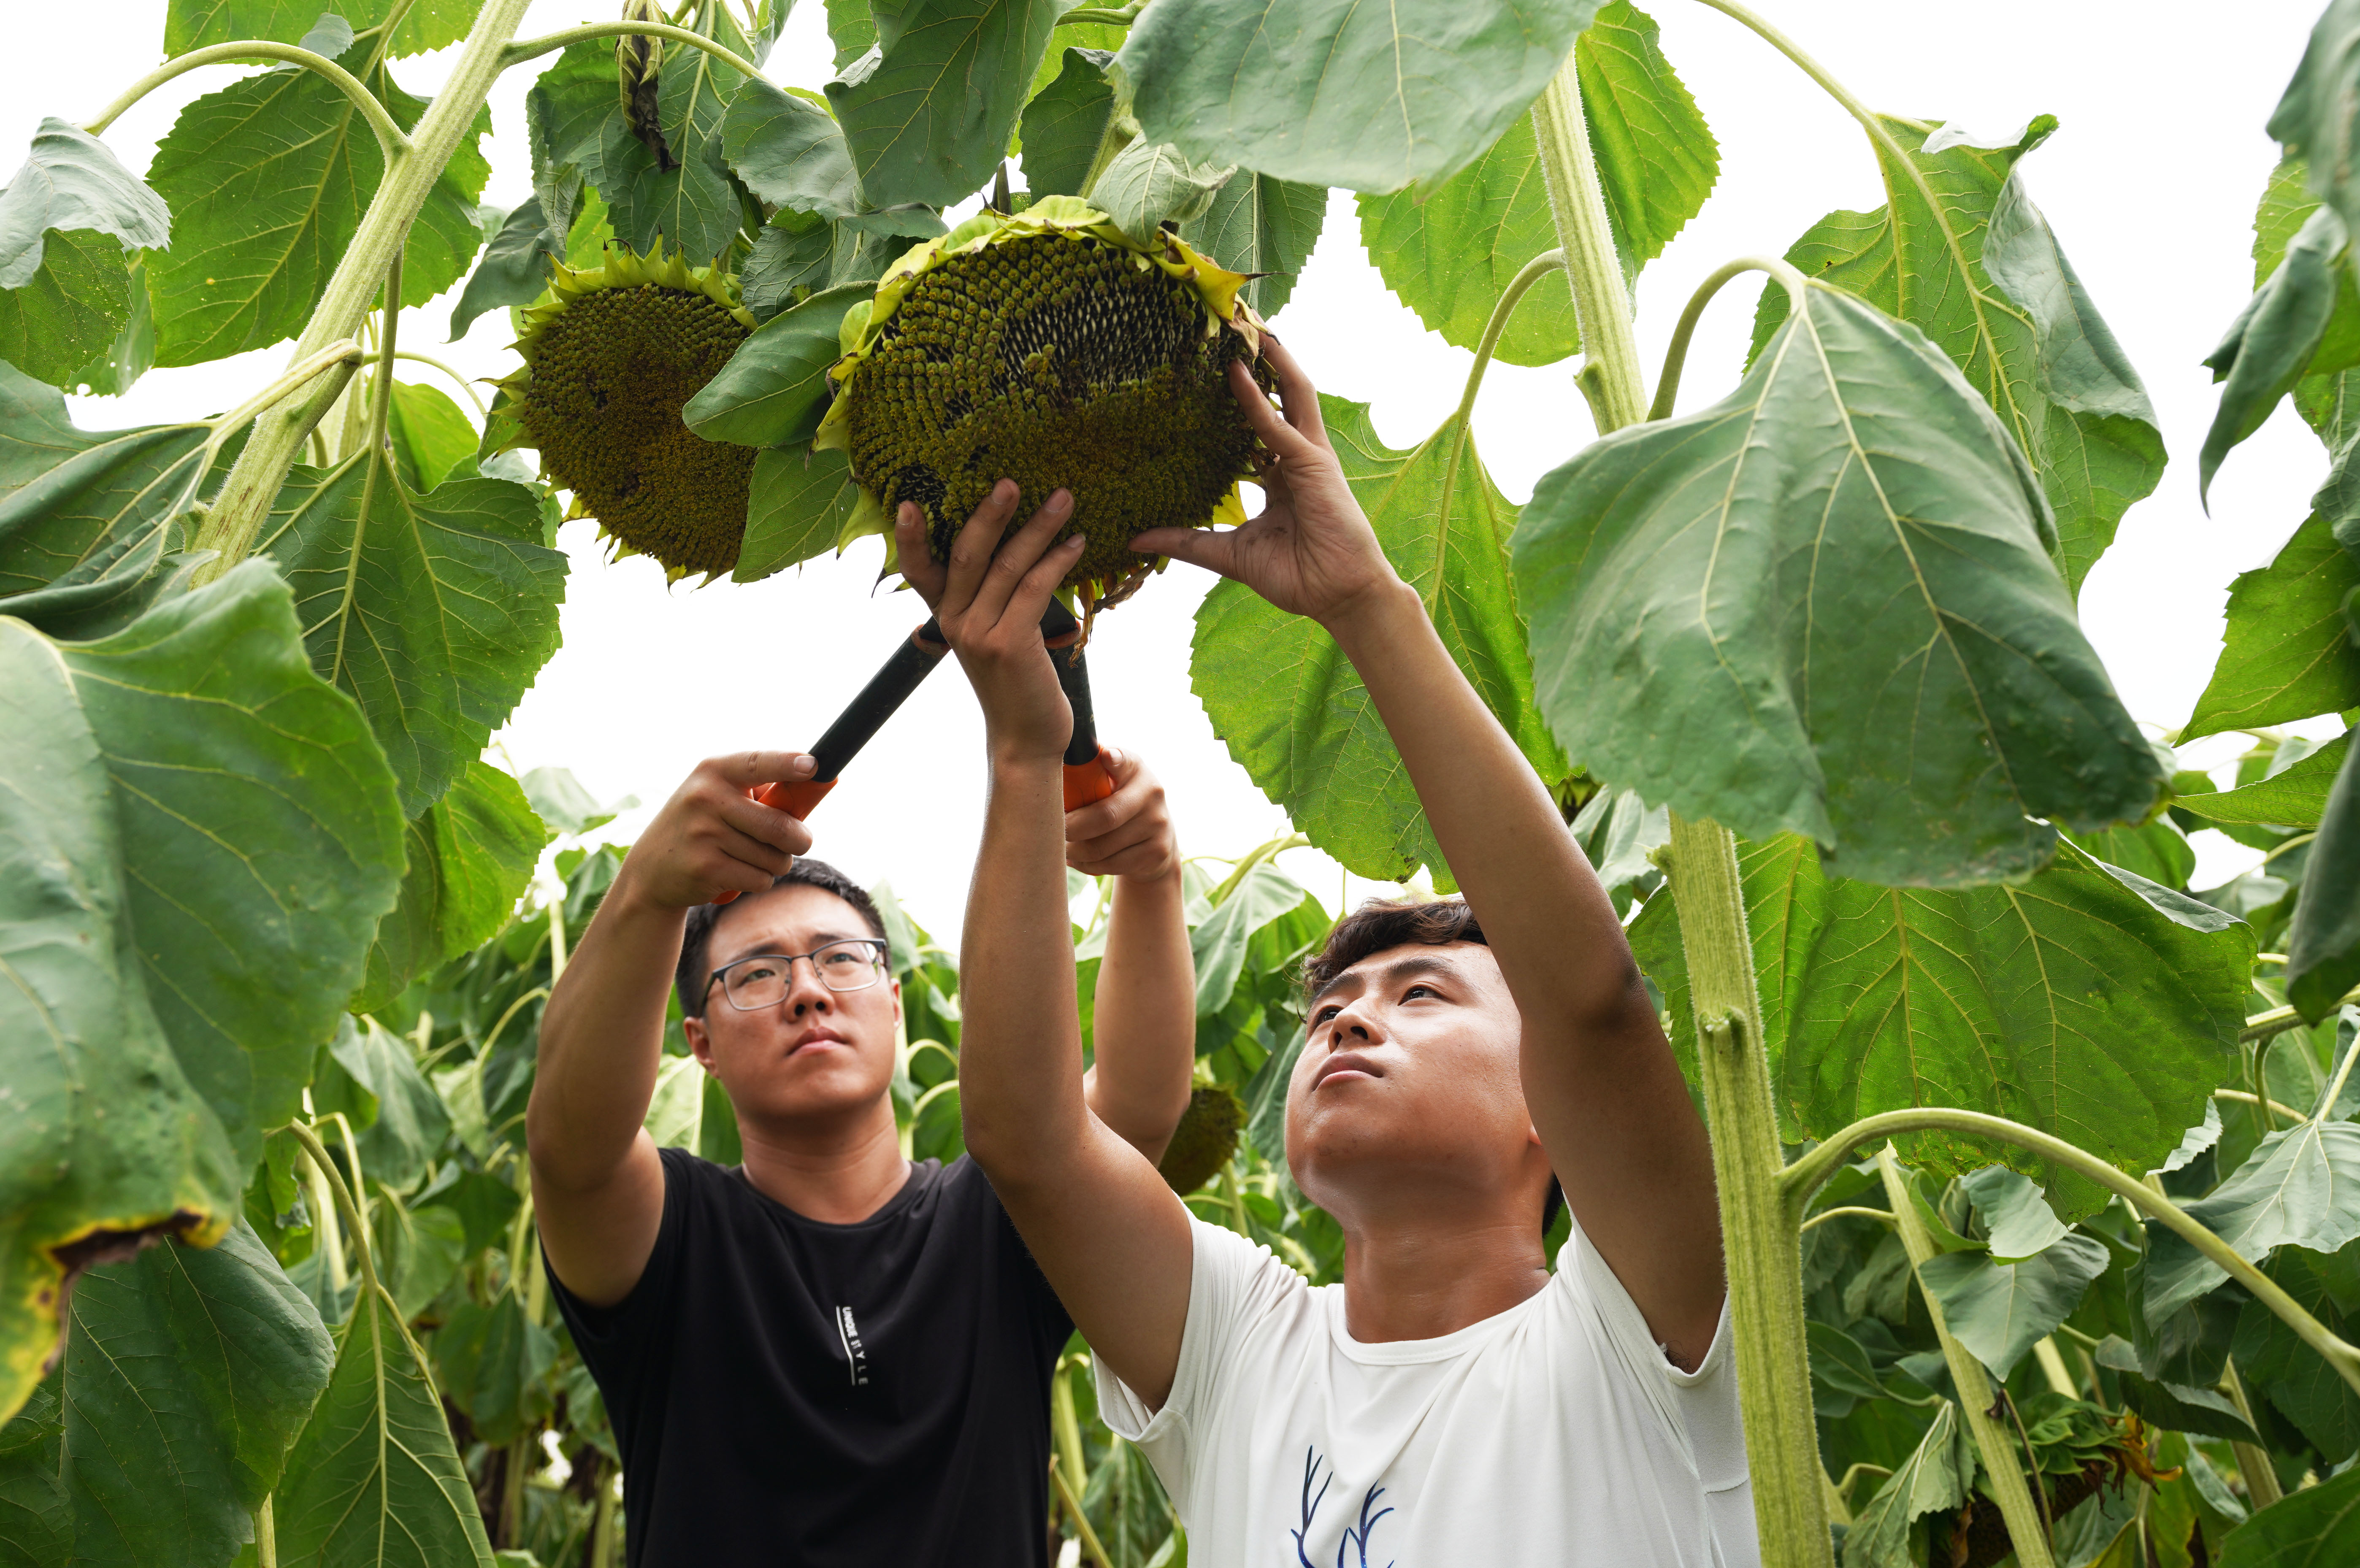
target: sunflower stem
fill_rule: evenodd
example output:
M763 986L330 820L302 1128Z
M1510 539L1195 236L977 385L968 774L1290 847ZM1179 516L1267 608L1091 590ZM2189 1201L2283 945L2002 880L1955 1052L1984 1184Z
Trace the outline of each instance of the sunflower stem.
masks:
M95 136L151 92L187 71L217 63L257 63L272 60L299 65L324 78L349 99L369 125L388 163L412 145L389 113L358 79L331 60L299 47L264 40L239 40L206 47L177 57L141 79L81 128Z
M655 38L699 48L748 77L770 83L770 80L758 66L716 41L683 27L636 20L626 20L582 25L534 38L508 44L500 55L501 71L578 42L628 36Z
M503 54L531 0L486 0L448 79L415 127L407 146L389 158L380 185L293 351L298 363L333 342L355 334L428 195L486 102L501 71ZM290 468L317 419L333 400L313 393L291 419L265 414L214 501L196 544L216 553L193 574L198 585L218 578L249 553Z

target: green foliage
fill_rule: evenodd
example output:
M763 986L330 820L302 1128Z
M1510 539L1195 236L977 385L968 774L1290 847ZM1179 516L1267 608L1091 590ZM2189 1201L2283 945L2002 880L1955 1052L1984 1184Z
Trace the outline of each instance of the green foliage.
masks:
M1202 214L1181 225L1181 237L1230 270L1257 275L1241 291L1247 302L1266 318L1284 308L1320 234L1328 201L1327 190L1238 169L1220 185Z
M492 478L449 481L421 496L400 481L385 453L372 448L327 469L296 468L257 548L276 556L296 594L313 669L359 702L399 781L405 814L414 816L438 800L484 746L557 646L565 566L563 554L542 544L538 499L523 485Z
M329 1377L334 1349L313 1305L290 1284L249 1226L241 1221L218 1246L204 1249L172 1241L149 1248L130 1261L94 1270L76 1283L63 1371L72 1397L64 1409L65 1490L72 1519L72 1562L140 1568L225 1562L253 1530L250 1515L277 1484L290 1447Z
M1235 165L1303 183L1386 194L1413 184L1437 186L1473 162L1537 96L1600 8L1599 0L1415 0L1380 10L1331 0L1163 0L1135 22L1116 63L1133 91L1133 109L1147 140L1173 143L1190 158L1217 166Z
M387 431L396 471L407 491L420 495L437 486L463 463L474 459L480 437L455 403L438 388L397 381L392 384Z
M838 326L848 310L875 297L872 286L855 284L818 292L764 323L683 409L684 422L708 440L760 447L782 447L810 441L833 395L825 373L843 355Z
M1914 1559L1909 1548L1911 1528L1917 1519L1927 1513L1955 1508L1968 1498L1977 1460L1974 1443L1954 1404L1943 1399L1916 1449L1853 1522L1844 1540L1843 1568L1903 1568Z
M491 1554L482 1522L421 1355L384 1292L364 1290L342 1333L333 1374L294 1448L275 1503L278 1544L283 1562L319 1562L325 1568L447 1568L461 1563L491 1568Z
M2329 801L2331 788L2351 746L2348 733L2316 751L2306 754L2282 771L2231 789L2175 796L2173 807L2216 824L2278 823L2290 827L2317 827Z
M1881 140L1874 143L1890 201L1874 212L1831 212L1791 247L1786 258L1814 280L1836 286L1924 332L1996 413L2038 473L2056 518L2054 538L2042 531L2070 589L2076 590L2128 506L2155 488L2165 461L2156 419L2143 387L2028 195L2014 166L2052 133L2054 117L2038 117L2013 145L1982 147L1950 129L1885 115L1879 124L1908 158L1903 163ZM1757 358L1789 310L1783 289L1765 289L1755 322Z
M400 903L380 921L370 948L367 980L350 1004L356 1012L377 1011L392 1004L412 975L454 959L495 934L513 909L550 835L514 779L481 761L470 762L441 800L408 823Z
M1054 194L1081 195L1109 154L1105 141L1116 121L1114 88L1107 71L1113 57L1105 50L1069 47L1057 55L1058 72L1028 101L1020 125L1026 189L1035 197Z
M2057 836L2035 814L2086 829L2145 817L2162 785L2156 758L2118 701L2042 546L2054 539L2048 508L2021 453L1985 405L1919 334L1823 283L1804 286L1807 315L1788 319L1734 394L1714 408L1603 441L1541 480L1513 539L1518 596L1531 610L1535 694L1559 740L1592 770L1691 816L1714 819L1747 838L1803 833L1847 874L1873 882L1940 887L2021 877L2048 861ZM1811 570L1826 553L1844 561L1841 572Z
M825 106L759 81L747 81L731 100L723 121L723 150L728 164L753 194L767 204L842 220L859 210L860 188L843 133Z
M1173 146L1134 138L1107 166L1092 189L1090 202L1106 212L1124 233L1142 245L1149 244L1163 223L1185 224L1205 216L1233 172L1231 167L1196 163Z
M915 203L940 209L959 201L989 179L1004 156L1063 5L1060 0L872 0L874 50L850 62L826 88L867 198L880 208Z
M2354 1561L2360 1552L2360 1471L2349 1471L2294 1495L2257 1514L2228 1536L2221 1561L2223 1568L2328 1568L2332 1564Z
M1791 836L1740 848L1775 1092L1783 1115L1801 1136L1827 1137L1858 1117L1910 1105L1962 1105L2049 1130L2129 1170L2159 1166L2202 1112L2205 1086L2231 1075L2252 953L2250 930L2220 911L2116 872L2067 845L2050 867L2021 884L1952 890L1889 888L1827 876L1807 843ZM1691 1051L1686 971L1670 898L1658 894L1631 930L1634 951L1668 1001L1677 1048ZM1961 1171L1988 1162L1987 1150L1943 1134L1919 1134L1911 1157L1936 1172ZM2067 1213L2086 1213L2103 1195L2083 1181L2028 1165Z
M150 295L158 330L157 364L183 366L219 358L299 335L382 180L384 156L352 101L325 79L301 68L283 67L236 82L190 104L158 147L148 180L172 211L174 243L149 261ZM482 241L475 206L490 169L475 145L491 129L487 112L476 123L426 198L404 247L402 302L421 305L462 278ZM365 39L339 62L361 78L405 131L415 125L427 106L391 81L378 44Z
M2270 136L2310 165L2309 188L2334 207L2349 227L2360 221L2360 188L2355 188L2351 162L2355 130L2355 43L2360 40L2360 6L2348 0L2331 0L2312 30L2308 47L2267 126Z
M1196 615L1191 682L1230 754L1312 841L1359 876L1401 881L1422 865L1448 876L1408 779L1357 672L1316 622L1279 612L1241 585L1224 582L1209 592ZM1546 779L1563 778L1568 765L1534 710L1531 667L1502 553L1513 511L1489 480L1458 415L1413 451L1390 450L1377 436L1363 405L1323 394L1322 415L1348 480L1397 572L1418 592L1451 654Z
M732 581L755 582L787 566L814 558L836 545L840 532L858 505L860 492L843 452L769 449L758 455L751 481L747 528Z
M2360 652L2349 640L2342 608L2344 596L2360 584L2360 564L2337 545L2327 516L2314 510L2267 566L2240 574L2231 587L2223 652L2180 737L2182 742L2225 730L2259 727L2360 705Z
M2348 753L2337 773L2311 849L2303 895L2295 910L2289 935L2289 961L2285 981L2288 997L2308 1022L2317 1023L2334 1010L2360 979L2360 779L2350 758Z
M2205 363L2225 385L2200 457L2200 488L2205 488L2229 450L2256 430L2281 399L2307 374L2331 374L2360 361L2360 346L2347 331L2324 356L2320 352L2344 296L2353 286L2344 256L2348 245L2342 220L2330 209L2316 208L2284 249L2281 263L2261 286Z
M143 248L163 248L171 243L170 215L158 195L122 167L102 141L53 116L43 120L26 162L0 192L0 357L45 380L64 383L95 357L102 357L131 316L131 263Z
M310 46L323 16L321 0L171 0L167 14L164 49L168 54L177 54L206 45L254 38ZM463 38L477 7L474 0L413 0L394 29L387 52L398 58L443 48ZM344 0L344 8L383 16L393 8L386 0Z
M1475 162L1445 182L1382 197L1361 195L1358 201L1362 244L1391 288L1427 326L1456 345L1473 349L1509 280L1531 258L1559 245L1530 116L1513 120ZM1718 172L1718 147L1697 106L1661 50L1654 20L1622 0L1613 0L1579 37L1573 55L1612 234L1626 274L1633 277L1700 210ZM1524 298L1497 343L1496 357L1515 365L1549 364L1579 349L1570 290L1560 272L1541 279Z
M168 504L198 480L199 452L212 430L205 423L193 422L93 433L72 425L60 393L0 362L0 610L61 637L85 630L73 623L136 604L163 555L182 541Z

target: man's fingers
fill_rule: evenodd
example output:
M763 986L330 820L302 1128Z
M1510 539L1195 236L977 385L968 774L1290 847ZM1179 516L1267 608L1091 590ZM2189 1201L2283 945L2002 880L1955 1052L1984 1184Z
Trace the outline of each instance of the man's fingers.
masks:
M1310 441L1324 448L1328 446L1317 389L1296 359L1273 337L1264 336L1263 357L1273 369L1287 422Z
M1002 542L969 602L972 621L978 628L995 625L1015 613L1011 607L1020 600L1022 587L1043 556L1057 553L1056 533L1072 513L1071 493L1062 489L1054 493L1022 527ZM1037 607L1029 619L1038 621Z
M1001 479L962 528L953 544L942 590L940 608L954 614L964 612L975 598L1022 493L1012 480Z
M793 863L795 854L739 830L735 824L723 823L716 836L717 849L730 860L752 867L770 877L784 873Z
M1232 362L1228 371L1231 391L1263 444L1284 460L1304 460L1325 449L1323 443L1311 441L1290 421L1295 416L1292 405L1284 418L1241 362Z
M897 560L902 576L931 608L938 604L943 596L945 582L945 568L933 559L923 510L913 503L904 502L899 506L895 528Z
M810 755L797 752L751 750L710 759L707 766L714 768L727 783L740 789L750 789L768 783L797 781L812 777L816 762Z
M1160 839L1164 832L1160 823L1142 819L1135 819L1112 832L1085 842L1068 844L1068 859L1079 868L1085 868L1085 864L1100 864L1116 859L1128 851Z
M790 813L750 799L738 799L722 802L718 813L725 826L752 841L790 855L807 853L813 841L804 824Z

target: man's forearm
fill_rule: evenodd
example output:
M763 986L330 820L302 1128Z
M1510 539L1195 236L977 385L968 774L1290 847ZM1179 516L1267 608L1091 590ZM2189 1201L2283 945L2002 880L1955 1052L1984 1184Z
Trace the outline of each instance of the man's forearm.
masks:
M659 1069L667 1003L686 913L642 899L628 866L606 897L549 999L541 1027L538 1067L528 1112L528 1146L541 1179L569 1186L595 1187L621 1164L644 1120Z
M1151 881L1118 877L1094 1000L1096 1061L1088 1103L1100 1119L1151 1160L1158 1160L1188 1102L1195 1055L1195 976L1186 925L1182 876L1176 866Z
M1414 591L1403 585L1356 607L1328 628L1357 670L1396 744L1452 874L1484 919L1486 933L1513 984L1527 977L1548 985L1561 1002L1579 1009L1619 1009L1627 996L1628 949L1613 910L1541 780L1454 663ZM1607 962L1568 968L1567 953L1598 953Z
M1080 1138L1087 1112L1080 1092L1080 1049L1065 875L1061 764L1052 757L993 766L983 839L967 902L961 953L962 995L961 1105L967 1149L998 1181L1020 1181L1044 1150L1070 1146Z

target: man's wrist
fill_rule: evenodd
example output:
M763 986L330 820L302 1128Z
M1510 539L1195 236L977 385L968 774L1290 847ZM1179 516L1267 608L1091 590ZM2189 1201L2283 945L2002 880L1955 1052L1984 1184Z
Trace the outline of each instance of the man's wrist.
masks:
M1391 572L1381 581L1320 615L1320 624L1349 656L1355 644L1390 636L1405 619L1425 620L1424 603L1405 581Z

